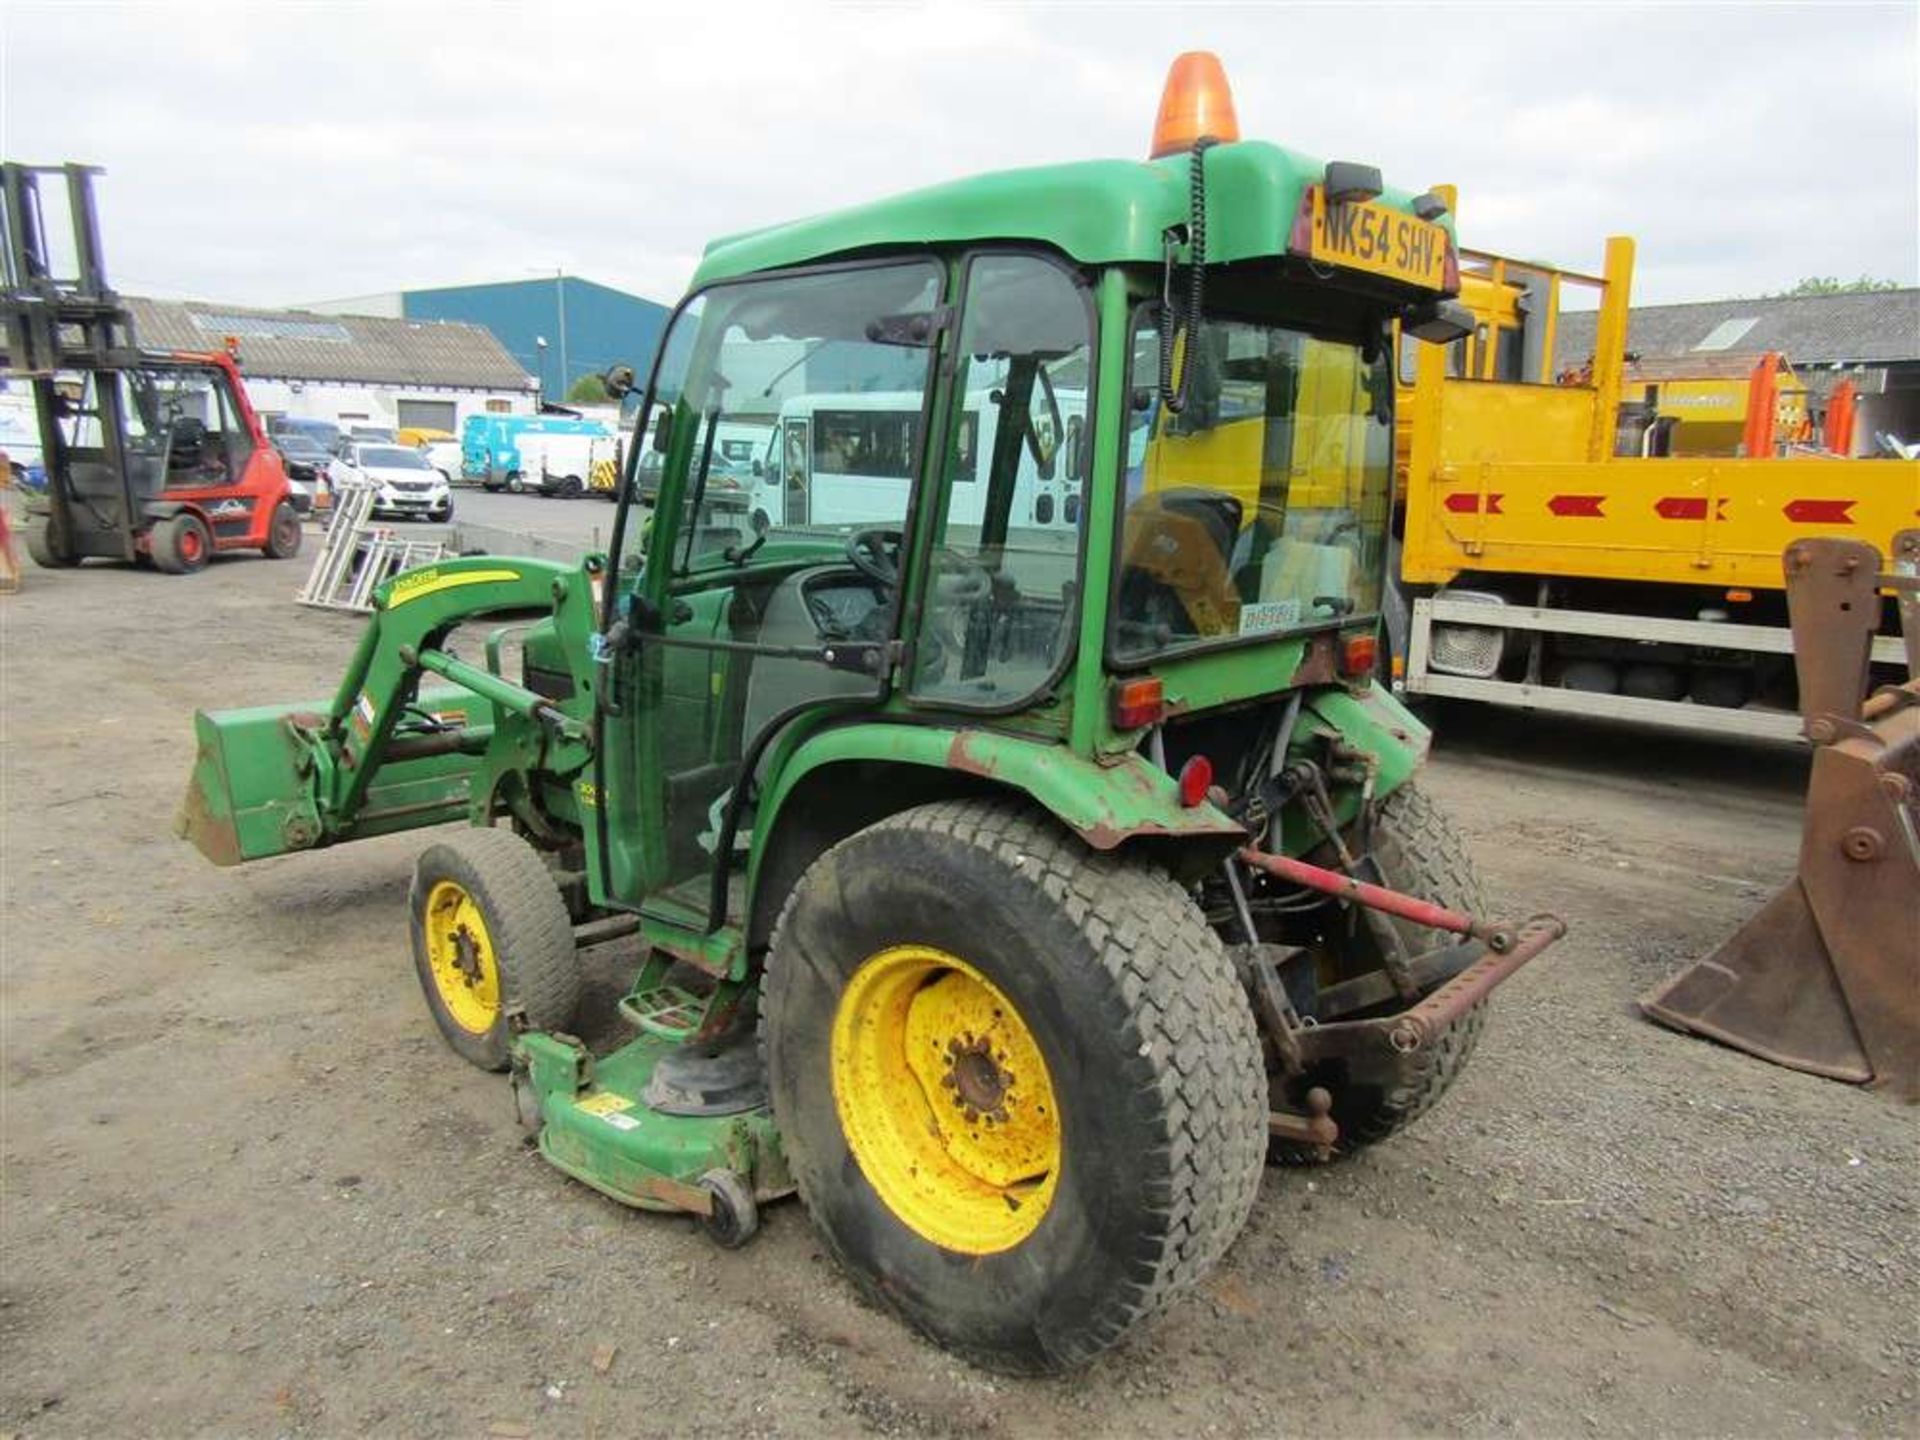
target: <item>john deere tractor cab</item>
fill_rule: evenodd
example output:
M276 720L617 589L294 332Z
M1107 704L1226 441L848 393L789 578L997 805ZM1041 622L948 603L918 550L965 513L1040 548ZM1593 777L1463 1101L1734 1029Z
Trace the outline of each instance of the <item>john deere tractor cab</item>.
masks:
M1430 1107L1467 1060L1488 992L1562 933L1557 920L1489 923L1469 855L1415 779L1428 735L1373 677L1391 462L1390 324L1450 340L1451 237L1433 200L1382 189L1375 173L1236 140L1217 61L1178 61L1153 159L1001 173L714 243L674 318L642 400L660 455L658 505L639 507L632 456L610 553L571 566L489 556L448 561L392 579L333 700L197 716L200 749L181 831L222 864L460 819L421 855L411 898L414 958L434 1020L458 1054L510 1074L519 1115L554 1165L627 1205L692 1212L725 1244L751 1235L760 1205L797 1189L831 1250L865 1291L955 1352L1001 1370L1052 1370L1085 1361L1197 1281L1241 1229L1267 1161L1315 1161L1383 1139ZM781 486L860 478L756 519L708 503L717 436L807 419L780 439ZM638 933L624 1043L584 1043L577 947ZM1080 472L1076 523L1038 513L1032 475Z
M107 283L89 166L45 167L0 163L0 320L7 345L0 371L29 381L34 398L47 476L46 492L30 499L29 551L41 567L64 568L93 556L147 563L171 573L195 573L220 551L258 549L273 558L291 558L300 548L302 528L282 460L267 438L246 396L232 352L144 351L136 341L132 312ZM57 182L43 195L42 180Z

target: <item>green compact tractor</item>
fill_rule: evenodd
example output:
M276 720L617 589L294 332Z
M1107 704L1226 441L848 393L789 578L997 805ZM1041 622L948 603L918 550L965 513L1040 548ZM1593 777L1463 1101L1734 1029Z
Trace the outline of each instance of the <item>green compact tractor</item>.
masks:
M1152 159L1000 173L714 243L639 396L661 483L650 513L637 498L631 449L610 550L573 565L481 555L392 578L332 701L203 714L181 832L221 865L435 826L410 893L413 958L435 1023L461 1057L510 1076L518 1114L552 1164L625 1205L693 1213L723 1245L745 1241L763 1204L796 1190L836 1258L869 1294L941 1344L989 1368L1035 1373L1085 1362L1195 1283L1233 1242L1268 1164L1320 1160L1386 1138L1434 1104L1472 1053L1488 992L1563 932L1555 919L1491 924L1464 844L1416 782L1428 733L1374 678L1392 489L1393 330L1431 341L1459 334L1454 249L1441 199L1383 189L1377 171L1237 141L1211 56L1177 66ZM626 1043L581 1041L579 947L637 933L637 971L618 1006Z

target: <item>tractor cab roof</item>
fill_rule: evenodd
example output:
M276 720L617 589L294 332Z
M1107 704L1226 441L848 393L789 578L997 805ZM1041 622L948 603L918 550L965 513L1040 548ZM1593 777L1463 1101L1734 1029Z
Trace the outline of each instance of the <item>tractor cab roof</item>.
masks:
M707 246L692 288L755 273L905 246L936 246L1007 242L1045 245L1081 263L1160 263L1165 231L1189 220L1190 155L1184 151L1153 161L1089 161L988 173L797 221L723 237ZM1325 175L1325 163L1264 141L1215 145L1206 155L1207 261L1222 264L1285 255L1306 190ZM1389 188L1378 199L1396 210L1409 211L1415 193Z

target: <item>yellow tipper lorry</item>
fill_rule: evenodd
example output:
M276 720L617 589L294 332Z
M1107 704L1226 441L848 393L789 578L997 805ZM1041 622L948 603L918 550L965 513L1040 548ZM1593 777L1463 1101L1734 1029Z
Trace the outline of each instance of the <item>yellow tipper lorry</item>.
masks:
M1633 241L1615 237L1599 277L1463 250L1461 301L1475 314L1476 333L1452 347L1402 345L1398 415L1399 604L1387 616L1395 685L1407 693L1636 720L1716 733L1788 738L1800 734L1781 558L1789 543L1818 536L1861 539L1890 554L1894 535L1920 518L1920 461L1774 453L1725 456L1645 454L1658 412L1623 393ZM1599 304L1592 361L1569 373L1554 373L1554 338L1564 294L1597 290ZM1898 665L1903 655L1889 600L1871 651L1875 664Z

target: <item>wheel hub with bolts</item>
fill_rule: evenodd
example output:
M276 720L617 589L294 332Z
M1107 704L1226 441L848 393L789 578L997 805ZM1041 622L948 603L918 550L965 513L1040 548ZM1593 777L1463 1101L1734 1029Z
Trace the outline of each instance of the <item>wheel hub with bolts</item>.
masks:
M953 1092L953 1104L964 1111L968 1123L979 1120L988 1125L1008 1122L1009 1116L1004 1102L1015 1078L1000 1068L988 1038L969 1035L949 1040L946 1055L947 1074L939 1083ZM1004 1051L998 1058L1004 1061Z
M1007 997L972 964L931 946L901 945L871 955L849 983L835 1017L832 1051L835 1099L845 1135L869 1182L906 1226L944 1248L978 1256L1011 1248L1034 1232L1050 1207L1060 1162L1063 1133L1050 1079L1036 1040Z

